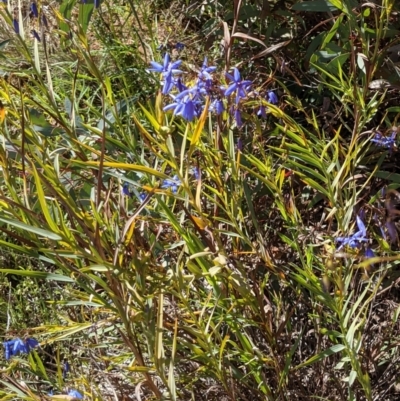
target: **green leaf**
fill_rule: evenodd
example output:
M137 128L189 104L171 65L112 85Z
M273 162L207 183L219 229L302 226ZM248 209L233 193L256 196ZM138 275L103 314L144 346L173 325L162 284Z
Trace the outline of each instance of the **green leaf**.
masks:
M79 6L79 14L78 19L84 33L86 34L89 24L94 8L94 3L91 3L87 2L85 3L81 3Z
M36 227L31 226L19 221L15 220L13 220L2 217L0 221L10 225L16 228L30 232L31 232L41 237L44 237L53 240L58 241L62 240L62 237L57 234L54 233L47 230Z
M326 0L316 0L314 1L308 1L296 3L292 8L292 10L300 11L315 12L329 12L336 11L339 9L333 5L330 1Z
M76 0L66 0L61 3L59 10L61 14L66 20L70 20L71 18L72 10L76 3ZM66 22L60 21L60 30L66 33L69 33L70 29L69 25Z
M10 41L10 39L6 39L8 40L5 40L1 42L0 43L0 51L4 50L7 45Z
M339 352L346 348L343 344L337 344L313 356L306 361L295 367L295 369L299 369L306 366L313 364L321 360L326 358L331 355Z
M49 273L38 271L29 270L7 269L0 269L0 272L6 274L11 274L21 276L30 277L36 279L44 279L49 281L68 282L73 283L76 281L75 280L69 277L62 275L54 273Z

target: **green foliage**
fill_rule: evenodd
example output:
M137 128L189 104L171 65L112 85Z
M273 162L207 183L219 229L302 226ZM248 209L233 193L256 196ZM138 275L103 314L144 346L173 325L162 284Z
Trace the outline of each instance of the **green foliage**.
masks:
M300 1L288 10L283 3L259 2L156 3L152 2L103 2L98 10L92 2L63 1L53 9L41 4L39 20L27 21L19 12L19 34L13 31L14 14L5 6L1 8L2 24L0 99L0 257L1 318L4 339L36 337L42 345L29 353L2 360L1 399L41 400L52 389L58 398L72 387L85 394L85 399L161 399L298 400L314 398L329 400L397 400L397 357L399 340L398 243L396 228L399 177L396 146L381 146L393 133L396 142L398 66L389 58L397 44L391 32L400 30L396 2L384 0L381 7L365 1L358 9L352 1ZM250 94L242 100L244 127L238 127L228 109L218 117L208 111L209 99L201 116L190 122L163 109L171 100L160 93L158 77L146 71L149 61L162 59L156 48L161 44L183 59L188 83L196 79L198 61L209 55L222 70L239 65L243 76L253 80L255 93L273 88L281 97L277 106ZM340 243L360 229L356 216L361 217L369 239L352 247ZM212 43L202 42L199 53L194 43L206 32ZM176 176L177 190L165 188L165 180ZM258 119L256 113L261 104L267 108L267 119ZM57 28L39 27L42 14ZM29 36L30 28L40 31L42 42ZM224 75L215 73L215 80L226 85ZM69 373L62 372L66 359L72 367ZM177 41L186 44L182 51L175 48ZM175 13L183 7L186 20Z

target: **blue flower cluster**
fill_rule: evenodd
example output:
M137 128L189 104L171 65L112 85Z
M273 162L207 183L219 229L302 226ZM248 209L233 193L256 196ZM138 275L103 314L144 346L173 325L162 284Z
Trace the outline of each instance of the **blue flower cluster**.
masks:
M348 246L351 248L361 248L363 243L368 242L368 239L365 225L361 217L357 214L356 219L358 230L353 234L348 236L342 237L337 237L336 242L339 246L337 249L337 251L341 250L343 247ZM370 258L374 256L374 252L368 246L365 252L365 257Z
M161 185L161 188L164 189L169 189L175 194L176 194L180 185L182 184L177 175L175 175L171 178L173 179L165 179Z
M67 394L69 397L73 397L73 400L82 400L84 397L80 392L74 389L70 389ZM52 396L54 395L53 391L51 391L47 394L50 396Z
M36 339L32 338L29 338L24 341L19 338L15 338L17 339L10 340L3 343L3 345L5 349L5 359L8 360L13 356L17 355L21 353L25 353L27 354L33 349L39 345L39 343Z
M396 138L397 132L393 131L391 135L392 136L383 136L380 132L376 132L374 138L371 139L371 142L375 143L379 146L392 150L394 149L396 142Z
M237 68L233 68L233 74L229 73L225 73L226 77L230 82L228 87L221 86L215 80L212 74L216 71L217 67L209 65L206 57L191 88L187 86L182 82L183 71L178 68L182 65L182 60L172 62L169 54L166 53L163 60L163 64L151 61L151 67L148 71L160 73L162 77L162 94L171 96L173 102L164 107L164 111L173 110L174 115L179 115L187 121L191 121L200 116L204 109L206 97L211 99L209 111L219 115L224 112L227 103L230 105L229 112L234 118L238 127L242 126L241 109L240 111L241 100L247 97L253 84L252 81L242 79L240 72ZM278 96L271 90L267 92L266 99L270 104L278 104ZM266 117L266 108L262 103L257 114L261 117ZM258 95L257 91L252 93Z

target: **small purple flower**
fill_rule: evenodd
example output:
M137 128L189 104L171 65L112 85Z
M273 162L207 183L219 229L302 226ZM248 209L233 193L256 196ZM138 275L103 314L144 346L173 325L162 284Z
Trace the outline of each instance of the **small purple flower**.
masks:
M122 195L129 196L127 197L132 197L133 195L129 190L129 185L128 183L124 183L121 190Z
M187 90L189 88L185 85L184 85L180 77L177 79L176 79L174 83L179 92L181 93Z
M209 107L210 112L215 112L216 115L218 115L222 114L224 110L224 106L223 101L219 99L215 99L210 105L210 109Z
M39 18L37 17L39 16L37 6L35 2L32 2L30 5L30 10L35 18Z
M259 118L263 118L263 119L267 118L266 109L267 108L263 105L262 104L257 112L258 119Z
M236 107L233 112L234 117L237 127L240 128L243 124L242 117L241 119L241 114L240 110Z
M74 389L70 389L67 394L68 396L73 397L75 398L73 399L77 399L82 400L84 398L82 394L78 391Z
M19 24L17 20L17 19L14 18L13 20L13 24L14 30L18 35L20 31L19 30Z
M198 114L196 108L196 104L190 95L187 95L182 98L178 96L175 97L175 102L168 105L162 110L166 111L174 109L174 115L180 115L187 121L192 121Z
M179 60L171 63L170 57L167 52L164 57L163 64L152 61L150 63L152 67L147 71L156 72L162 74L164 80L162 92L164 94L168 94L172 89L174 85L173 74L181 73L181 70L177 69L183 61Z
M207 90L211 89L212 85L212 78L211 74L216 71L217 67L213 66L208 66L208 62L207 57L205 57L200 71L198 75L199 82L203 82Z
M65 360L63 364L62 375L63 379L65 380L67 375L70 371L70 366L67 360Z
M185 47L185 45L183 43L179 42L177 42L175 46L175 47L178 51L182 51Z
M226 77L232 81L233 81L225 91L225 96L229 96L231 94L236 91L236 98L235 103L238 104L241 98L245 98L248 90L251 86L252 82L248 80L242 80L241 77L239 70L236 68L234 68L234 74L232 75L228 73L225 73Z
M375 255L372 249L368 247L365 251L365 258L373 258Z
M267 101L272 104L274 105L278 104L278 100L279 102L277 95L272 91L268 91L267 94Z
M375 143L379 146L392 150L394 149L396 138L397 132L393 131L390 137L386 137L381 134L380 132L376 132L374 138L371 139L371 142Z
M94 5L96 9L99 8L100 4L100 0L94 0Z
M139 194L139 198L142 203L145 199L146 199L147 195L145 192L143 192Z
M339 250L345 246L348 246L352 248L358 248L361 244L363 242L367 242L368 240L366 230L366 228L361 218L357 215L356 218L358 228L357 232L350 236L344 237L340 237L336 238L336 243L341 244L337 250Z
M193 167L192 169L192 173L194 177L197 181L199 181L201 177L199 168L197 167Z
M28 338L25 340L25 344L27 352L28 353L31 351L29 350L36 348L39 344L39 343L36 339L32 338Z
M20 353L28 353L34 348L38 346L39 344L37 340L33 338L28 338L25 342L19 338L15 338L17 339L10 340L3 343L4 349L5 347L5 359L7 360L11 357Z
M171 191L175 194L177 193L178 189L178 188L181 184L181 182L176 174L171 178L173 179L165 179L162 184L161 187L163 189L171 189Z

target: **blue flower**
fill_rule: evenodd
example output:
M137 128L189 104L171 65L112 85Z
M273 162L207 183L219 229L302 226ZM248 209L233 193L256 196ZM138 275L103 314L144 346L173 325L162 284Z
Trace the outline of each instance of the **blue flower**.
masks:
M223 101L219 99L216 99L211 103L209 108L210 112L215 112L216 115L218 115L222 114L225 108L224 107Z
M235 120L237 127L240 128L243 124L241 116L241 114L240 110L236 107L234 107L232 106L230 110L231 114L233 114L233 116Z
M267 108L263 105L262 104L257 112L258 119L259 118L267 118L266 109Z
M161 187L163 189L171 189L171 191L175 194L177 193L178 189L178 188L181 184L181 182L176 174L171 178L173 179L165 179L162 184Z
M207 57L205 57L202 66L198 75L198 85L201 86L203 85L207 91L210 91L213 85L213 80L211 74L216 71L217 67L213 66L208 66L208 62Z
M94 5L96 9L99 8L100 4L100 0L94 0Z
M365 258L373 258L375 255L372 249L368 247L365 251Z
M25 344L27 351L27 353L29 353L31 349L36 348L39 344L39 343L36 339L32 338L29 338L25 340Z
M197 167L193 167L191 171L194 177L197 181L199 181L201 177L199 168Z
M366 232L366 228L361 218L357 215L356 218L358 228L357 232L350 236L344 237L340 237L336 238L336 243L341 244L337 250L339 250L345 246L348 246L352 248L358 248L361 244L363 242L367 242L368 240Z
M162 94L168 94L174 86L173 74L179 73L181 72L178 68L182 62L181 59L171 63L170 57L167 52L164 57L163 64L160 64L156 62L152 61L150 63L152 67L149 71L161 73L164 79Z
M380 132L376 132L374 138L371 139L371 142L375 143L379 146L387 148L391 150L394 149L397 132L393 131L390 137L386 137L381 134Z
M267 101L270 103L275 105L278 104L278 98L274 91L268 91L267 94Z
M185 45L183 43L179 42L177 42L175 46L175 47L178 51L182 51L185 47Z
M132 197L133 195L129 190L129 185L128 183L124 183L122 187L121 192L122 194L127 196Z
M225 96L229 96L231 94L236 91L236 98L235 103L238 104L241 98L245 98L247 90L249 89L252 84L252 82L248 80L241 80L241 76L239 70L236 68L234 68L234 74L232 75L228 73L225 73L226 77L232 81L234 82L230 84L230 85L225 91Z
M18 35L19 33L19 25L18 21L14 18L13 20L13 24L14 30Z
M20 353L28 353L34 348L38 346L39 344L37 340L33 338L28 338L25 342L19 338L11 340L10 340L3 343L4 349L5 347L5 359L7 360L11 357L16 355Z
M70 366L68 362L68 361L65 360L63 364L62 376L65 381L66 377L70 370Z
M185 85L184 85L180 77L177 79L176 79L174 83L176 87L180 93L185 91L189 88Z
M32 2L30 6L30 10L35 18L38 18L38 11L37 6L35 2Z
M80 400L84 398L82 394L78 391L74 389L70 389L67 394L68 396L73 397L76 399L80 399Z
M187 95L182 98L179 94L174 98L175 102L170 104L163 108L164 112L174 108L174 115L180 115L187 121L191 121L197 116L201 114L201 108L199 111L199 104L194 100L192 96ZM186 92L185 90L182 94Z
M146 199L147 195L145 192L143 192L139 194L139 198L142 203L145 199Z

